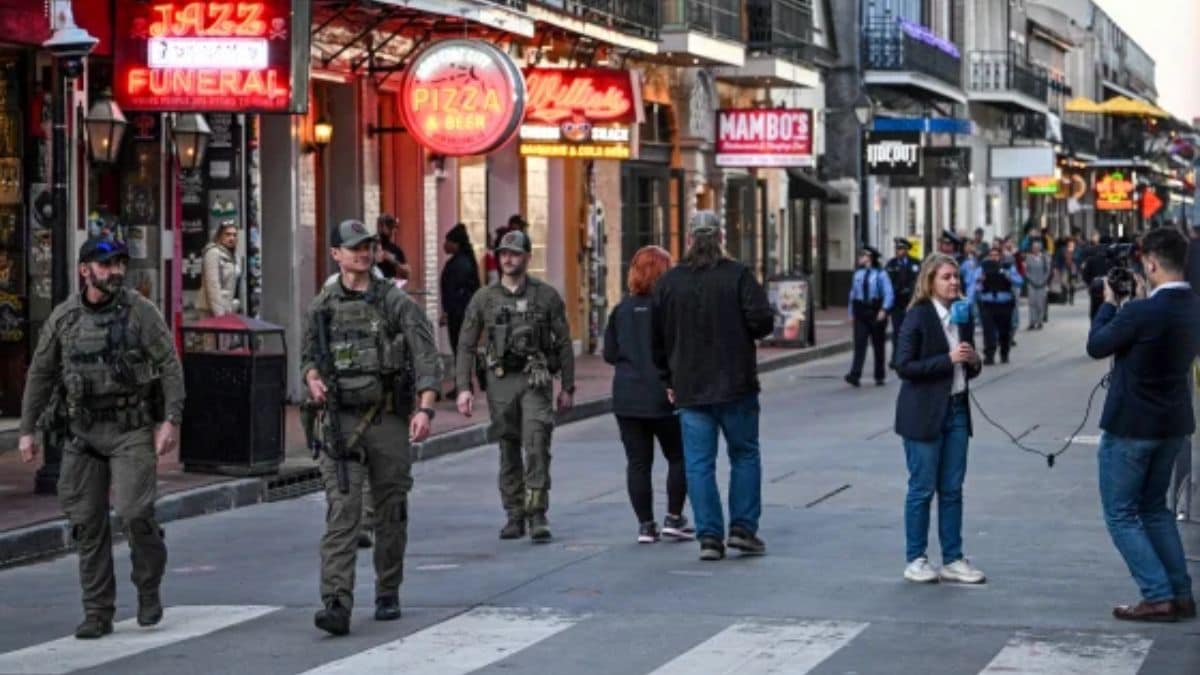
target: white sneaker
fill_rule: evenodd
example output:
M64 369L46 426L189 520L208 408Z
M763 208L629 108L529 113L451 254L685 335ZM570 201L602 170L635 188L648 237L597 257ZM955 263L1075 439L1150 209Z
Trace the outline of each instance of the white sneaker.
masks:
M927 557L921 556L908 564L904 571L903 577L909 581L919 583L932 583L938 581L938 573L929 563Z
M963 558L944 566L940 572L940 578L945 581L969 584L976 584L983 583L986 579L984 573L970 564L965 558Z

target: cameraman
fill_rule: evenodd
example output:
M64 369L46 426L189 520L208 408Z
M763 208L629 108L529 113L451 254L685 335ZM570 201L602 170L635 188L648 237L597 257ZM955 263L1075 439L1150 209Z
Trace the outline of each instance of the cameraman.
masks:
M1192 408L1189 372L1200 350L1200 299L1184 280L1188 243L1180 232L1162 227L1145 235L1143 261L1151 291L1148 298L1130 301L1117 296L1106 278L1104 282L1104 303L1098 311L1089 334L1086 352L1095 359L1113 357L1110 385L1100 424L1102 431L1099 453L1099 486L1106 526L1140 589L1143 600L1135 606L1117 606L1112 613L1117 619L1135 621L1174 621L1195 616L1195 604L1187 564L1173 514L1166 507L1166 497L1176 456L1187 447L1195 427Z

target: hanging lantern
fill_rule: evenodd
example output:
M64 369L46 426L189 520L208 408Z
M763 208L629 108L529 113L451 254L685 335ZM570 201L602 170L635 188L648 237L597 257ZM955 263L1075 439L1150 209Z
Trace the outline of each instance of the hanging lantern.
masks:
M172 129L172 133L177 155L181 168L187 170L194 170L202 164L205 152L212 132L202 114L198 113L182 113L177 116Z
M106 89L92 106L85 119L90 156L94 162L104 164L115 163L119 155L121 142L128 123L119 106L112 98L111 91Z

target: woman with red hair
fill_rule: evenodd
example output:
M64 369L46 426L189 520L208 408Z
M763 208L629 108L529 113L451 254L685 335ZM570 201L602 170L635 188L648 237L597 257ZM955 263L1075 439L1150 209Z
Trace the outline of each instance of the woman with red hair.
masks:
M614 309L607 324L604 343L604 360L615 366L613 380L613 408L627 456L627 487L632 505L639 522L638 543L653 543L661 537L654 517L651 473L656 437L668 464L667 489L667 514L660 534L676 539L692 539L694 532L682 512L686 496L686 482L680 424L652 358L653 313L651 293L658 278L672 266L672 259L668 251L656 246L639 249L630 263L627 281L629 294Z

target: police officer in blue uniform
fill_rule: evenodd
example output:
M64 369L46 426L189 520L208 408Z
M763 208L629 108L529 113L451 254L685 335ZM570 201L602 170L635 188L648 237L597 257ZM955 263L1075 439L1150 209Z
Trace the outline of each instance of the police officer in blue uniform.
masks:
M855 387L859 386L869 338L874 354L874 376L877 386L885 384L885 353L887 318L896 303L889 275L881 268L879 251L867 245L860 252L857 268L853 277L850 293L850 314L853 321L854 353L851 371L844 377L845 381Z
M1008 363L1012 339L1013 314L1016 304L1016 298L1023 280L1013 264L1002 261L1000 247L993 246L975 274L975 280L971 288L971 299L977 302L982 319L985 342L984 365L994 365L998 345L1002 363Z
M894 304L890 314L891 318L893 351L892 362L894 364L899 332L905 318L907 309L915 290L920 268L920 261L910 255L911 243L903 237L894 238L895 256L886 263L885 270L892 285L894 296Z

